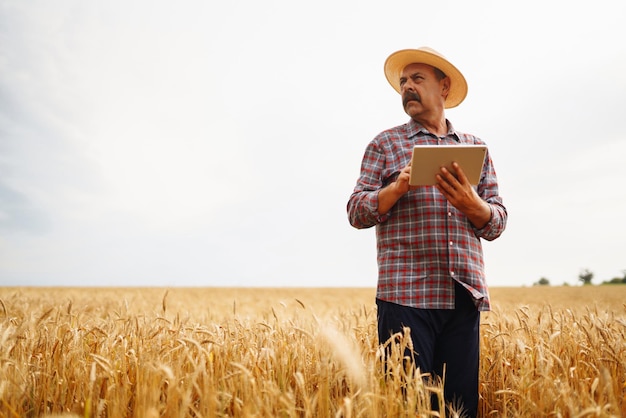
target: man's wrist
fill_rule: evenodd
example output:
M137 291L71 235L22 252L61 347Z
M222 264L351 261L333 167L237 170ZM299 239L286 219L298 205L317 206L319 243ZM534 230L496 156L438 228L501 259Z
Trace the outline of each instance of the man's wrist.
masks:
M378 196L378 213L382 215L386 214L404 194L398 186L397 180L395 181L380 190Z

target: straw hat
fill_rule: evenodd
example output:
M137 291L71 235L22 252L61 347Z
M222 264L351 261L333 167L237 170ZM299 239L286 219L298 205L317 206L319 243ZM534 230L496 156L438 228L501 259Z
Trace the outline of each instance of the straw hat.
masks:
M385 75L388 81L397 92L400 93L400 79L403 69L408 65L414 63L421 63L430 65L437 68L446 74L450 79L450 91L445 102L445 108L452 108L457 106L463 101L467 94L468 87L465 79L461 72L442 55L438 52L428 47L421 47L417 49L406 49L395 52L388 57L385 63L384 68Z

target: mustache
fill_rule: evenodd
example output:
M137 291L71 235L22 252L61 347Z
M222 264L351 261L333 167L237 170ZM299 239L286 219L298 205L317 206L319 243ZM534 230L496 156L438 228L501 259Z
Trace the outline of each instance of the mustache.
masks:
M415 92L407 91L403 96L402 98L403 106L406 106L409 101L416 101L420 103L421 103L421 99L419 95Z

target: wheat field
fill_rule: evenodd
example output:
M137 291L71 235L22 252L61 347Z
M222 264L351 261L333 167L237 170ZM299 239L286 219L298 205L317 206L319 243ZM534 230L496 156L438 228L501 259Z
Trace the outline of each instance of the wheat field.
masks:
M430 383L402 361L406 338L394 349L384 368L376 338L375 289L176 288L0 288L0 417L438 417L431 409L431 399L442 404L442 385ZM493 311L483 314L481 322L480 414L485 417L626 417L626 286L492 288Z

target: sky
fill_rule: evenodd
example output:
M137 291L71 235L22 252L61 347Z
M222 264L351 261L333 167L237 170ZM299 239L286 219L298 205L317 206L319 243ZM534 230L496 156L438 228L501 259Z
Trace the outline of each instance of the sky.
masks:
M377 277L374 229L356 230L347 223L346 205L357 179L365 146L381 131L408 122L399 97L384 78L383 62L395 50L428 46L438 50L463 72L470 88L465 102L445 114L457 130L477 135L488 144L509 216L507 229L499 239L484 243L487 282L492 286L528 286L545 277L554 285L578 283L578 276L585 268L594 273L594 284L624 275L626 268L626 173L623 168L626 138L622 125L626 111L626 29L621 1L588 2L415 1L365 2L267 0L199 1L168 1L0 0L0 286L314 286L375 287Z

